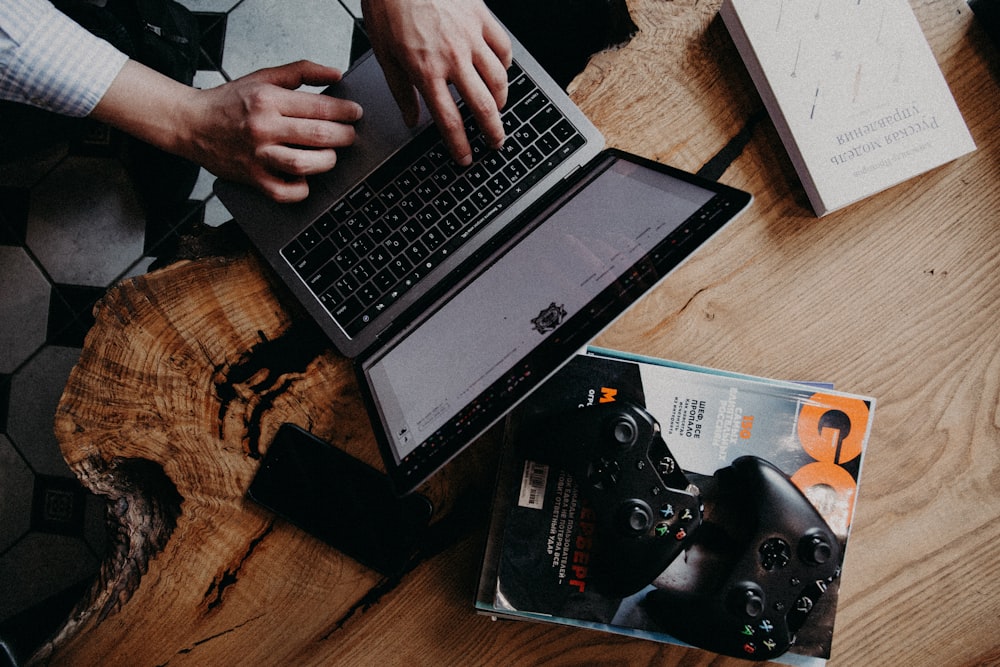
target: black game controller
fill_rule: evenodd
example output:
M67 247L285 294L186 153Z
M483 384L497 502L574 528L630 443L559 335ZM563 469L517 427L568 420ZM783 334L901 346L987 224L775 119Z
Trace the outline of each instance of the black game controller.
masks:
M795 642L795 636L818 599L840 572L842 553L836 536L806 497L785 474L771 464L756 457L744 456L714 474L713 484L704 485L705 521L689 546L685 559L701 559L702 572L706 562L722 563L721 574L714 583L691 590L659 589L648 594L643 603L653 618L668 632L684 642L724 654L752 660L769 660L783 653ZM699 552L710 552L708 557L699 556ZM718 516L724 525L715 524Z
M525 456L558 466L570 473L592 505L596 516L595 550L591 562L591 580L595 589L608 596L624 597L635 593L651 583L683 549L687 538L701 522L701 503L698 489L691 484L662 439L659 424L645 409L631 403L615 402L539 417L526 431Z

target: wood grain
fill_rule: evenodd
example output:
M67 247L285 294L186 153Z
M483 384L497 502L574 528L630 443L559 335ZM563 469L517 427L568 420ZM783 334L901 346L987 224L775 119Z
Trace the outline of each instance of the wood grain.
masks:
M994 555L1000 532L1000 136L998 56L962 0L911 1L979 147L976 152L822 219L812 215L793 170L717 14L718 0L632 0L628 5L640 31L628 45L597 55L569 88L574 99L615 146L696 172L732 150L721 180L754 193L754 206L596 340L602 346L778 378L823 380L879 400L843 577L831 665L1000 665L1000 560ZM262 450L282 419L306 425L357 455L375 460L374 446L347 364L317 343L253 257L243 255L176 264L113 289L97 311L97 322L60 405L55 427L65 456L84 482L114 502L118 551L90 599L39 657L54 664L150 665L255 664L555 664L741 664L709 653L542 624L495 622L472 612L496 443L487 438L435 479L431 492L445 515L466 514L442 532L441 552L423 559L399 584L390 584L332 550L280 523L242 498Z

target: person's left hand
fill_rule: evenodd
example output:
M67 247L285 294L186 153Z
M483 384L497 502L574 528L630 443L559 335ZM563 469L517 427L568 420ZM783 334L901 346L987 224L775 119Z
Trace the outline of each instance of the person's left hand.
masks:
M452 157L462 165L471 163L471 150L461 115L448 89L448 84L453 84L469 109L490 147L499 148L505 139L500 113L507 98L507 69L512 63L512 49L509 37L481 0L361 0L365 23L374 50L406 123L413 127L419 119L420 105L418 93L423 97Z
M304 60L257 71L217 87L201 90L180 83L130 59L90 115L164 150L198 163L217 176L254 186L279 203L304 200L310 192L307 177L333 169L338 149L351 145L355 139L354 124L364 112L356 102L296 89L303 85L327 86L341 80L341 71Z

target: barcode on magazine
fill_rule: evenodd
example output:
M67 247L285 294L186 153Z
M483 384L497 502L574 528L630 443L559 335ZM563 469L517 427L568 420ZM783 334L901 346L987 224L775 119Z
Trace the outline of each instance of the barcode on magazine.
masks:
M542 509L544 503L546 484L549 469L548 465L540 464L527 459L524 466L519 497L518 506L530 509Z

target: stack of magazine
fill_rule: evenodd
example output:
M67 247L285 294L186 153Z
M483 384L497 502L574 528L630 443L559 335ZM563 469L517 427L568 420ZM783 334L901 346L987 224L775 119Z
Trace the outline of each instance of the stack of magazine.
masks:
M476 603L477 611L494 617L539 621L589 628L662 642L696 646L725 655L803 665L820 665L829 657L840 579L875 402L872 398L835 391L830 385L776 381L593 348L577 356L508 416L502 460Z

